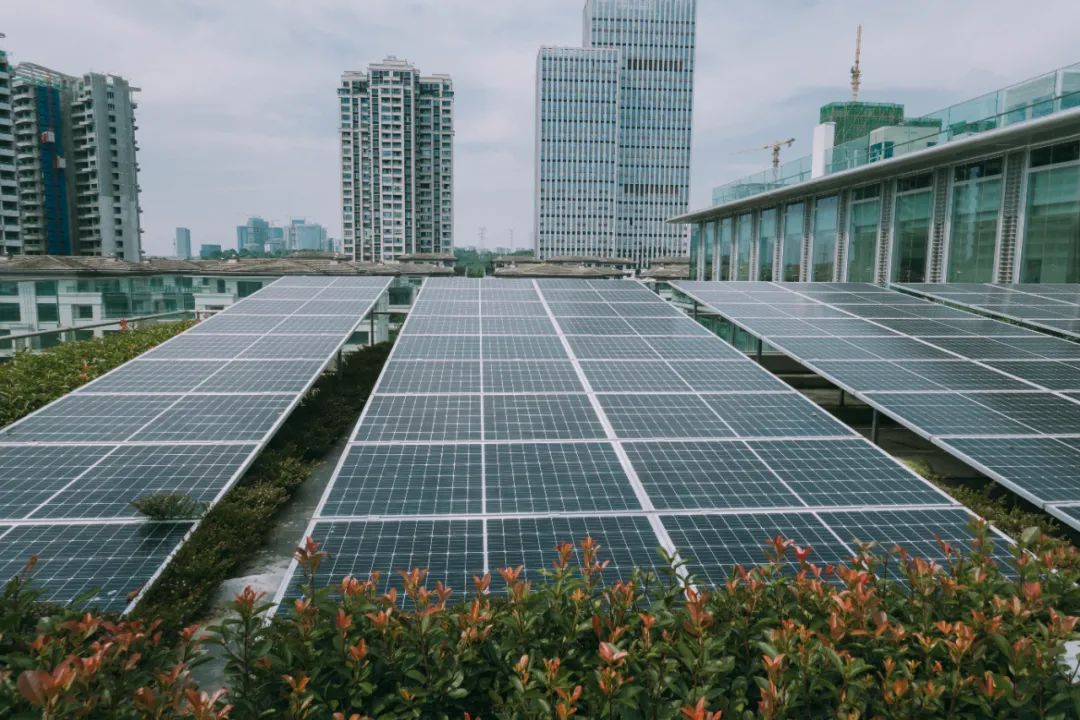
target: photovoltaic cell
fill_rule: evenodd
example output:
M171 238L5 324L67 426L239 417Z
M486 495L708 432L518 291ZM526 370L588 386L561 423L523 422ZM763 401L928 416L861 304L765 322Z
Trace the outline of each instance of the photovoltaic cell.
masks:
M662 510L759 507L796 507L803 504L744 444L737 442L691 443L667 442L625 443L624 447L655 508Z
M601 584L609 585L620 579L628 579L633 569L653 570L664 564L658 552L660 544L648 521L642 517L595 517L542 517L488 521L489 564L493 571L498 568L524 566L521 578L537 583L544 581L540 570L550 568L557 557L556 546L564 541L575 546L570 562L571 567L579 567L582 560L580 544L587 536L600 546L597 560L610 562L601 572ZM493 572L492 591L497 592L506 590L501 578Z
M587 360L580 363L594 392L686 392L690 386L664 361L621 361Z
M436 361L410 360L388 364L379 382L378 391L382 393L478 393L481 389L481 365L479 361Z
M485 438L489 440L557 439L566 440L604 438L605 434L587 397L582 395L509 395L507 396L484 396L484 426Z
M20 421L0 430L0 441L102 441L123 442L179 400L178 396L139 395L135 396L113 396L86 394L74 394L66 396Z
M151 361L133 360L78 389L79 394L92 394L104 392L130 392L155 393L190 392L224 367L225 363L218 361L177 360L167 364Z
M199 503L208 503L216 497L255 450L255 444L234 445L121 445L33 514L33 518L73 519L136 517L140 514L130 503L140 498L161 493L180 493Z
M81 525L34 525L16 526L0 539L0 577L9 578L21 571L30 555L38 557L33 573L36 586L43 591L41 601L63 603L85 596L87 605L118 612L126 606L128 594L139 589L154 573L192 526L189 522L150 523L140 522L127 524Z
M795 393L755 394L705 396L705 401L737 434L744 437L767 436L805 437L810 436L839 436L852 435L853 431L819 408L801 395Z
M106 446L68 446L60 448L44 446L0 446L0 520L23 519L34 509L88 470L113 448Z
M355 439L359 441L412 442L425 442L481 439L481 405L479 396L389 396L375 395L369 401L366 410L367 421L360 424Z
M653 395L598 395L600 402L618 437L623 438L718 438L734 436L734 432L709 407L698 395L657 394Z
M1049 438L1028 437L1024 438L951 438L942 443L991 471L1006 477L1022 489L1048 502L1080 501L1080 446L1070 445L1069 441Z
M200 393L231 392L248 393L260 392L289 393L298 393L304 390L319 374L325 363L325 359L301 360L233 360L224 365L220 371L211 376L194 389Z
M618 458L608 443L581 443L565 444L543 443L539 444L498 444L485 446L486 462L487 512L492 513L545 513L637 510L641 509Z
M132 436L131 440L158 442L225 441L259 441L269 432L293 400L291 395L193 395L180 398L173 406L166 410L149 425Z
M322 517L346 516L466 514L480 513L482 488L481 445L402 445L350 446L321 513Z
M568 361L554 360L526 360L504 361L488 361L484 363L483 392L488 393L524 393L585 392L572 364Z

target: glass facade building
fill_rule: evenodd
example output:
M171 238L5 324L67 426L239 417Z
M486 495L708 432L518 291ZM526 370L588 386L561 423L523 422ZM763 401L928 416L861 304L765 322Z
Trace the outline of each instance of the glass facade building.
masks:
M687 209L689 198L689 169L696 11L696 0L587 0L584 10L583 48L542 47L537 59L535 243L537 256L584 255L631 258L644 266L654 257L686 254L687 229L666 223L666 219Z
M713 207L672 218L673 223L693 226L692 279L745 279L741 250L748 245L759 278L783 281L1080 283L1080 65L1074 65L905 123L911 147L898 144L876 157L870 152L871 136L845 144L865 145L868 151L842 168L827 160L824 173L814 177L797 170L810 163L800 158L778 172L775 181L762 183L756 175L716 189ZM751 237L725 235L723 227L732 223L753 228ZM709 260L734 254L740 259L732 265ZM871 133L880 137L897 128L883 128Z

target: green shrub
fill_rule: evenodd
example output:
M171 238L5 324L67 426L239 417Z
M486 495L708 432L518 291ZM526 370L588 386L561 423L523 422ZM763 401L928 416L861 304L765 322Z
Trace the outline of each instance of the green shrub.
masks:
M233 489L206 513L198 527L147 593L136 610L139 617L160 619L167 630L174 630L194 621L207 611L215 589L261 547L278 511L309 476L316 460L320 460L351 431L389 353L390 344L382 344L363 349L347 357L338 373L320 378L309 394L297 407Z
M172 337L193 325L193 320L153 325L133 330L127 330L91 340L64 343L39 353L19 351L7 363L0 365L0 427L9 424Z
M197 518L203 511L204 505L186 494L174 492L161 492L140 497L132 501L131 505L152 520L177 520Z
M154 622L111 624L73 611L42 619L34 629L21 615L31 612L27 587L17 579L2 599L15 611L0 611L0 647L10 670L0 677L0 716L155 718L381 718L596 718L710 720L736 718L1060 718L1080 716L1080 687L1062 661L1065 643L1078 638L1080 557L1074 547L1033 531L1024 532L1011 564L998 567L986 525L974 524L970 555L944 545L941 565L901 552L865 547L845 565L815 565L812 551L780 538L763 539L767 562L751 569L738 568L717 587L686 587L673 572L661 579L642 572L609 586L601 583L602 549L588 537L574 547L565 542L556 548L554 565L535 586L510 567L474 580L474 589L458 602L441 583L430 584L421 569L400 573L404 594L382 592L382 578L343 578L333 587L308 589L325 555L312 540L296 551L306 579L287 616L265 623L265 598L248 588L234 598L234 615L202 637L225 654L225 695L201 694L187 671L200 660L193 628L183 631L176 651L164 653Z

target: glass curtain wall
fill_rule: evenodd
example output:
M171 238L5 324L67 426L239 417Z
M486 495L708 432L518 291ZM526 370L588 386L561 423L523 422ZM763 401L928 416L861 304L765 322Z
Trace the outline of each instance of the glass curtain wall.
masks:
M837 222L838 204L838 196L830 196L816 199L815 206L811 258L811 281L831 281L833 277L838 226Z
M738 217L736 233L736 269L735 280L751 280L750 256L752 237L752 224L753 220L751 212Z
M775 207L761 211L759 219L758 252L758 267L757 280L771 281L773 279L774 253L776 239L777 221L778 211Z
M1003 160L997 158L955 167L950 225L947 278L948 282L964 282L979 283L992 282L996 252L998 219L1001 206Z
M880 214L880 185L854 189L851 195L850 216L847 257L847 281L875 283L876 246L879 228Z
M734 218L724 218L720 223L719 239L717 251L717 280L731 280L731 270L733 235L733 224Z
M784 209L784 217L781 279L785 282L798 282L800 276L801 250L803 235L803 226L804 204L800 202L787 205Z
M716 280L714 264L717 226L717 221L711 221L705 224L704 237L704 280Z
M897 180L897 193L894 212L893 243L893 254L891 276L892 282L924 282L926 278L929 239L932 220L932 173Z
M704 227L703 223L696 223L691 225L690 234L689 271L689 276L691 280L699 280L698 272L701 268L701 262L699 256L701 249L701 237Z
M1026 209L1025 232L1020 271L1020 283L1080 283L1080 143L1073 142L1031 150Z

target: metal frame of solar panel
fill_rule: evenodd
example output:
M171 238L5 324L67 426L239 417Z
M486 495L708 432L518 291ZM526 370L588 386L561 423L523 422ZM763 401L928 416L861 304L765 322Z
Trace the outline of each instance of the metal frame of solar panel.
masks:
M891 283L890 287L905 292L1042 330L1080 340L1080 284L1001 284L979 283Z
M741 283L676 281L676 289L855 396L1074 528L1080 529L1074 508L1080 507L1080 393L1080 344L1052 337L1008 323L980 317L927 300L877 286L854 283L773 283L765 302ZM837 320L813 321L813 332L775 326L779 319L801 317L806 307L825 309L837 313ZM835 333L820 330L832 322L841 323Z
M198 521L148 521L130 506L132 500L150 494L176 491L210 507L232 487L386 291L390 277L283 277L190 329L6 427L0 433L0 581L15 574L32 553L39 558L34 574L49 600L64 603L93 590L98 593L90 601L112 610L130 611L168 563ZM262 344L267 351L250 356L247 351ZM133 600L127 598L134 585L140 586Z
M766 539L782 532L800 544L813 543L818 559L850 558L858 538L836 532L825 518L841 512L849 525L874 526L883 512L922 542L938 536L963 543L971 512L862 438L728 344L710 334L635 281L444 279L425 283L417 299L429 312L410 316L306 531L331 553L315 580L320 586L380 571L383 590L402 585L397 572L419 566L461 594L471 587L471 576L522 563L531 578L550 561L556 543L594 535L614 562L606 577L664 566L656 548L681 552L692 575L709 584L724 581L735 563L761 562ZM527 371L490 384L489 345L509 337L521 340L554 339L562 357L520 358ZM512 325L500 322L499 335L483 334L488 310L508 296L512 305L541 307L553 334L536 334L536 308L527 307L518 318L521 336L505 335ZM412 352L419 340L469 338L477 353L468 359L423 359ZM471 333L455 334L461 323L447 323L444 334L433 316L455 321L466 308L480 316ZM297 594L295 561L274 600L279 604ZM467 364L473 380L465 391L456 369ZM652 317L664 320L639 333L632 324ZM736 384L708 370L728 366ZM577 382L566 384L565 366L572 366ZM589 347L587 361L574 352L577 347ZM551 297L567 299L556 312Z

